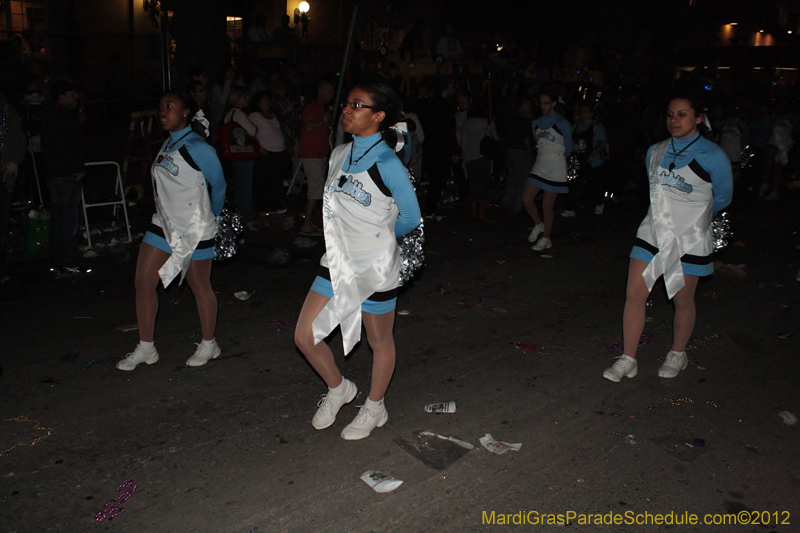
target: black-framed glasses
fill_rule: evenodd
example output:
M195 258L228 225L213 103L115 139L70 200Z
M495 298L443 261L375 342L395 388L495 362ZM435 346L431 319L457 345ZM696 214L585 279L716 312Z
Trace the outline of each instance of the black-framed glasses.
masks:
M341 109L343 110L349 107L352 110L363 108L372 109L377 109L377 107L364 104L365 103L354 101L349 102L344 102L340 104Z

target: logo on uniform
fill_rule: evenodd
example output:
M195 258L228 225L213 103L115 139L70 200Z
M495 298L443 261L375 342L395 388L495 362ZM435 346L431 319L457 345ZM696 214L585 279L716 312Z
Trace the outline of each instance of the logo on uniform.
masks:
M662 171L659 176L659 180L661 184L679 190L688 194L692 193L693 189L692 185L685 182L684 178L674 173L674 171Z
M349 196L367 208L371 203L371 194L363 190L363 185L351 175L342 175L339 180L332 182L331 189L335 192L341 192Z
M172 157L168 153L164 153L158 157L154 165L164 168L168 172L174 176L177 176L179 172L179 168L173 161Z

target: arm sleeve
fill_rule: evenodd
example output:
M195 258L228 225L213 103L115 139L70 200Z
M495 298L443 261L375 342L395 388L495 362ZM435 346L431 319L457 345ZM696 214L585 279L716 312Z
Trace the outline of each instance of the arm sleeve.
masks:
M408 172L397 157L390 152L385 152L379 156L379 169L385 185L390 190L399 210L399 215L395 225L395 237L404 235L419 226L421 222L421 213L415 191L408 176Z
M648 180L649 182L650 165L650 161L651 161L653 146L655 145L651 145L648 149L646 155L645 163Z
M250 120L246 114L242 110L236 109L233 113L232 120L236 122L243 127L248 134L252 137L256 137L257 133L257 128Z
M721 149L716 149L707 154L707 163L704 167L709 173L711 179L713 195L713 209L715 213L725 208L731 203L733 188L733 180L731 164L727 157Z
M185 145L191 156L202 172L207 182L211 187L211 197L212 211L215 216L220 214L223 208L224 204L226 189L226 184L221 164L213 147L212 147L199 137L188 140Z

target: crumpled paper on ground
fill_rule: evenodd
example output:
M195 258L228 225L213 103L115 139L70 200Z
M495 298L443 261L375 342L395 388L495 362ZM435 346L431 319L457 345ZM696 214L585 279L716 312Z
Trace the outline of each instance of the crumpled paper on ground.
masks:
M489 451L496 454L501 455L510 450L519 451L522 445L521 443L507 443L502 441L498 441L493 438L492 435L487 433L485 436L479 439L480 443Z

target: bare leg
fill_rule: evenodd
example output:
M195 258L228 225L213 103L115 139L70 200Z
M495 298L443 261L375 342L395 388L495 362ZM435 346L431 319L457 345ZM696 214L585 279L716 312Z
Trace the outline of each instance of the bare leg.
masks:
M674 317L673 344L671 350L678 352L684 352L693 330L696 318L696 310L694 297L699 279L697 276L688 275L684 275L685 285L673 298L673 302L675 310Z
M362 320L366 330L368 342L373 352L373 367L369 399L376 402L380 401L384 396L392 378L395 367L396 355L393 330L395 311L378 315L367 313L362 313Z
M343 378L334 360L333 353L325 342L315 344L313 336L312 323L328 302L328 298L314 291L309 291L299 316L295 333L295 343L314 369L322 378L329 388L335 388L342 384Z
M554 204L558 193L549 191L544 191L543 196L543 203L542 201L544 220L544 229L543 238L550 238L553 227L554 217Z
M212 259L207 260L193 261L190 265L186 279L195 297L197 307L201 325L203 340L209 341L214 339L217 316L217 300L212 288L210 281L210 276L212 265Z
M629 273L626 294L626 300L623 315L623 354L635 359L641 336L644 328L646 312L646 303L649 296L649 291L642 277L643 272L648 264L638 259L630 258Z
M156 291L160 279L158 271L171 255L146 243L142 243L138 257L135 278L135 296L137 320L140 341L153 342L155 324L158 307L158 297Z
M535 224L540 224L542 221L539 215L538 209L535 204L535 199L540 189L536 186L529 183L525 183L522 197L523 205L526 211L533 220Z

